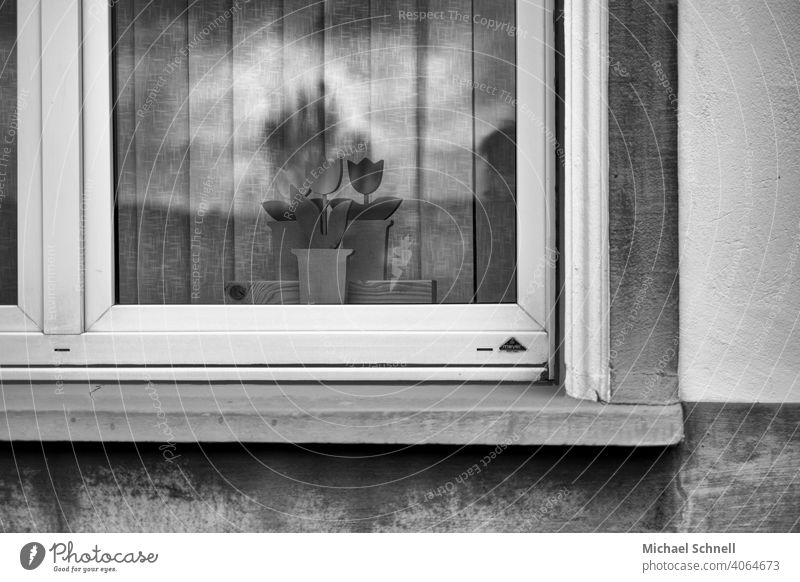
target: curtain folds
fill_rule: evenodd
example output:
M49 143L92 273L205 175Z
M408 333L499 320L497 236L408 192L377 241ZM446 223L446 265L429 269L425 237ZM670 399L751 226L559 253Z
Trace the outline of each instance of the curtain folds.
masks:
M18 105L17 84L16 31L16 2L12 0L0 0L0 305L14 305L18 304L17 231L17 111Z
M124 0L114 3L115 135L118 303L127 304L224 304L225 284L232 281L270 281L282 277L274 258L276 242L260 203L266 200L291 201L290 184L301 185L326 158L386 160L380 195L403 198L389 232L389 252L397 279L436 281L440 303L515 302L516 227L515 70L516 38L507 31L482 24L485 17L514 26L515 3L507 0L249 0L184 0L180 1ZM362 200L347 182L337 196ZM432 10L443 17L419 20L412 15Z

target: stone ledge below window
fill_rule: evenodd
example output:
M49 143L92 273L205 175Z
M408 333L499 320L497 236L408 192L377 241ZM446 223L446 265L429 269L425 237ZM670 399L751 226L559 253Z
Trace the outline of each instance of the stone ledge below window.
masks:
M556 387L546 384L507 383L493 384L381 384L241 383L106 382L102 383L4 383L0 389L0 440L27 441L188 442L338 443L361 444L477 444L632 446L660 446L678 444L684 435L681 405L618 405L575 400Z

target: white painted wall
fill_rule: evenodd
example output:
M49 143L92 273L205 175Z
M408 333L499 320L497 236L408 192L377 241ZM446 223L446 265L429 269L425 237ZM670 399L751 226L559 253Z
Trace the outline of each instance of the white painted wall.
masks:
M687 0L680 3L679 41L681 280L681 351L680 376L682 399L690 401L800 401L800 3L796 0Z

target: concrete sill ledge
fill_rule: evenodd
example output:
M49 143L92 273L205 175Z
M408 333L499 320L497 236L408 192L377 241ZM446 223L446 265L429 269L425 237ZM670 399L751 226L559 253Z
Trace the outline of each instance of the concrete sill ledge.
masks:
M683 436L681 405L658 406L636 405L609 405L572 399L553 386L533 384L309 384L228 384L122 382L61 384L45 383L6 383L0 387L0 439L18 441L207 442L431 444L470 444L658 446L677 444Z

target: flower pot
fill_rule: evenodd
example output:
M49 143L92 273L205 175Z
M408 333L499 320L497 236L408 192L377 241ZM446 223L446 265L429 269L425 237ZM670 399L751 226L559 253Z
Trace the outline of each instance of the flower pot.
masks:
M343 304L346 300L348 257L353 253L353 249L295 249L291 251L297 258L300 285L300 301L304 304Z
M349 224L342 240L342 246L354 251L348 267L347 282L386 280L389 233L388 229L393 224L392 220L386 219L384 220L355 220Z
M308 244L297 222L293 221L271 221L267 223L272 232L272 240L270 260L272 264L276 265L276 272L280 281L299 281L298 263L292 254L292 250L306 248Z

